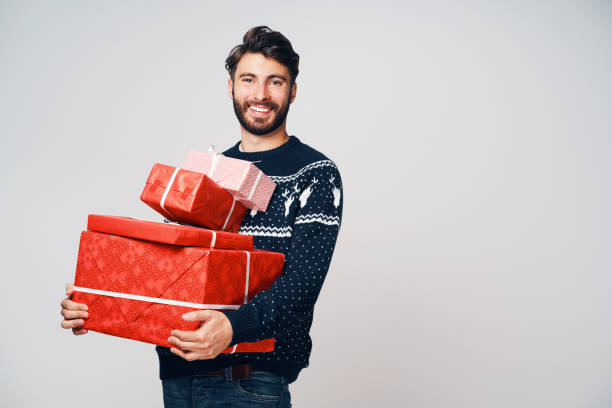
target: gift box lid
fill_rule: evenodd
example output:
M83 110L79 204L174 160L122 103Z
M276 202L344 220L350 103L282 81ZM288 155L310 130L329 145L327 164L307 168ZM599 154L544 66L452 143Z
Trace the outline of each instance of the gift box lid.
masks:
M249 250L253 249L253 236L212 230L190 226L145 220L119 216L89 214L88 219L88 230L148 241L183 246L193 246L211 248Z

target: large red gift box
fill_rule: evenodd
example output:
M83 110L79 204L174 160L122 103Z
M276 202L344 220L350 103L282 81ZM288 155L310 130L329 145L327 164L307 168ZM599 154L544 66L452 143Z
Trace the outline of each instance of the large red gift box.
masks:
M85 320L85 329L169 347L168 338L172 330L196 330L201 322L187 322L180 317L185 313L200 309L235 310L252 298L257 292L268 288L283 272L284 254L255 250L229 250L165 244L92 231L82 231L75 278L73 300L88 305L89 318ZM252 343L241 343L223 351L224 353L243 352L266 352L274 350L274 339L267 339ZM179 226L164 224L170 228Z
M206 227L215 230L237 232L247 209L226 191L206 175L195 172L161 164L154 164L140 198L151 207L170 220L185 223Z

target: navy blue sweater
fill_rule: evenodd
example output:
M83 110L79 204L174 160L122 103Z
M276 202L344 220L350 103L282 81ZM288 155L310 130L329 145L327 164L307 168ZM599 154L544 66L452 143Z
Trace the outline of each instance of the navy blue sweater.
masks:
M231 345L242 342L251 342L267 338L276 338L275 351L268 353L248 353L222 354L212 360L201 360L188 362L170 352L168 348L156 347L160 363L160 377L164 379L203 373L239 363L250 362L254 369L268 371L285 377L291 382L295 380L301 370L308 365L312 344L309 333L313 317L314 307L329 267L341 221L343 197L340 175L334 163L322 154L292 136L286 143L273 150L249 153L240 151L238 143L223 153L227 156L252 162L274 181L277 185L266 212L251 212L246 214L239 233L253 235L255 248L284 253L286 257L283 275L267 290L261 292L238 310L226 312L234 332Z

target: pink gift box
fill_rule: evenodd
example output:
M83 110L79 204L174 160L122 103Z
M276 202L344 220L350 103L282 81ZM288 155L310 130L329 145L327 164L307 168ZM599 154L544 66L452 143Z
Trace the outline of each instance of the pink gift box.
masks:
M185 169L205 174L231 194L247 208L265 212L276 185L273 181L254 165L250 162L242 160L226 157L218 153L200 152L191 149L182 168Z

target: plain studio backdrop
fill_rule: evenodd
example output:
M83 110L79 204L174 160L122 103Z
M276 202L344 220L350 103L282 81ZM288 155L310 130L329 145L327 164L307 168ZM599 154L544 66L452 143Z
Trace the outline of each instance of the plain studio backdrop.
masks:
M265 24L286 34L301 57L297 98L289 113L288 131L332 158L341 170L345 195L344 218L332 265L316 307L311 363L291 388L295 407L350 407L399 406L425 408L608 407L612 404L611 244L612 74L612 8L609 2L399 2L231 2L225 5L196 1L64 1L58 2L0 1L0 91L2 218L1 248L3 327L0 343L0 405L4 407L73 406L162 407L157 358L152 345L93 333L78 338L60 327L60 306L65 284L73 279L79 238L89 212L156 219L160 218L138 198L153 162L180 165L189 149L226 148L238 140L239 130L226 89L225 56L251 26Z

